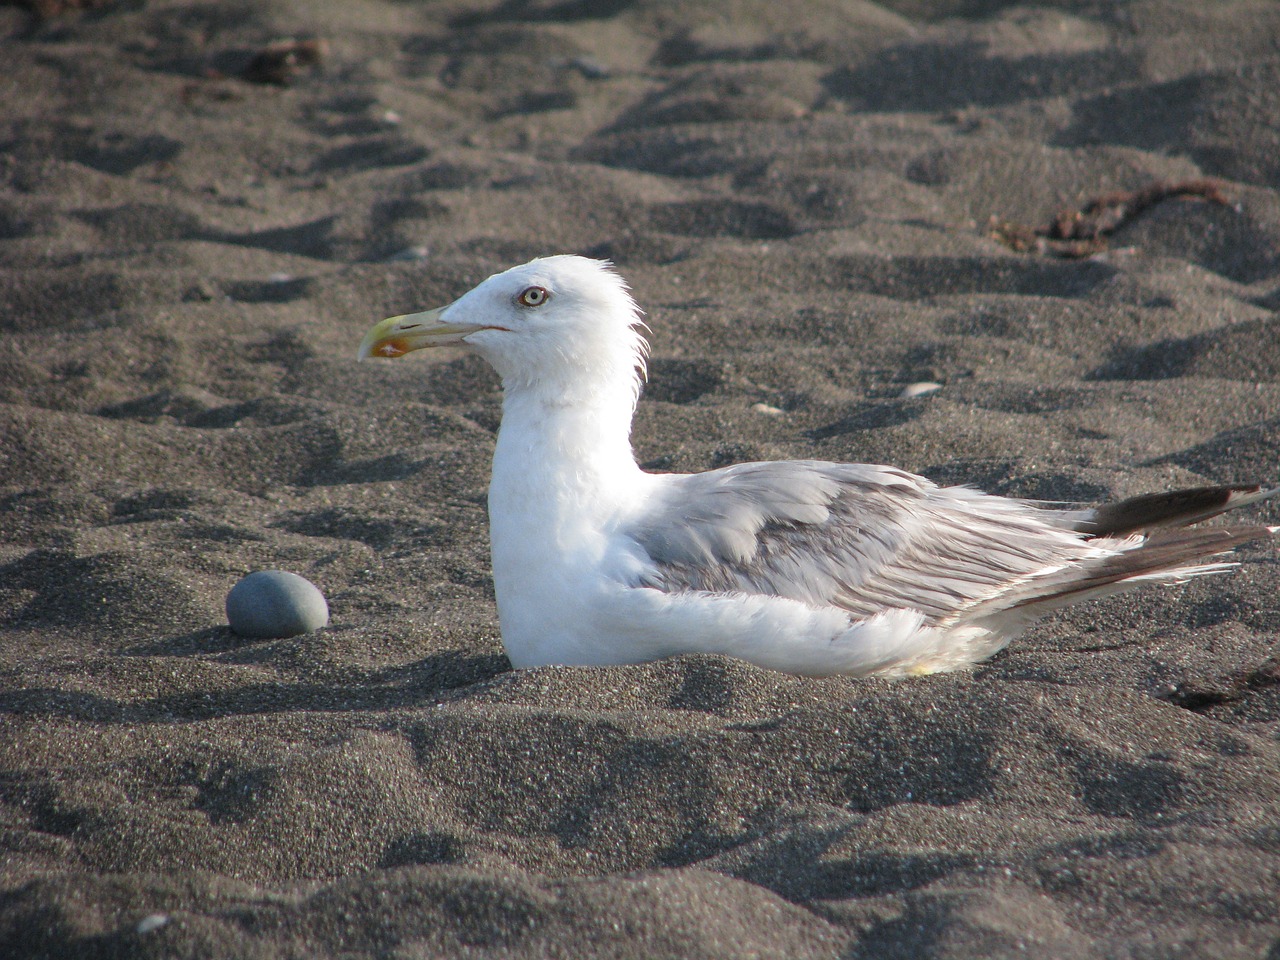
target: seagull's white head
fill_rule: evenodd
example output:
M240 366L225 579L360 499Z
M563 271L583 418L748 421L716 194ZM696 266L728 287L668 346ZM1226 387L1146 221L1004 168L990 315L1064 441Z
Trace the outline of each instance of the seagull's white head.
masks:
M399 357L413 350L460 342L485 358L497 371L507 392L534 388L550 400L558 398L568 403L590 400L595 393L629 388L632 405L639 388L647 347L638 329L644 324L625 283L608 262L568 255L537 259L492 276L449 305L424 312L388 318L371 328L359 347L359 357Z

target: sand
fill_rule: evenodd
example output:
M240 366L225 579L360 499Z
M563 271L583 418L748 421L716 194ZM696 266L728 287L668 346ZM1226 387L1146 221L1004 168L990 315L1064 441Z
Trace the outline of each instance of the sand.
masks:
M1059 614L975 672L905 681L803 680L705 656L619 669L510 670L500 643L487 557L485 486L500 404L496 380L478 359L449 350L357 366L355 346L374 320L445 303L491 273L543 253L613 257L648 313L655 353L634 439L650 469L693 471L760 457L879 461L1009 495L1086 501L1213 481L1280 481L1280 14L1272 2L1005 5L957 0L758 2L511 0L211 3L118 1L39 18L20 6L0 6L0 693L0 953L7 957L1262 958L1280 955L1280 568L1274 546L1245 549L1236 574L1112 599ZM1036 227L1105 193L1210 177L1228 202L1175 195L1074 256L994 239L988 222ZM222 601L241 575L275 567L308 576L330 600L330 627L288 640L242 640L226 628ZM288 56L254 57L287 39L315 41ZM903 388L925 380L942 389L904 400Z

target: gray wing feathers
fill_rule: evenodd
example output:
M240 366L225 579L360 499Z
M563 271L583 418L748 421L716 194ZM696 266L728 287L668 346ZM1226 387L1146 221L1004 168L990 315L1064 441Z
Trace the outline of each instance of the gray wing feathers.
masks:
M665 590L763 593L813 604L839 606L858 616L870 616L889 607L922 610L935 624L953 621L957 614L1021 582L1098 553L1080 534L1050 526L1036 518L1037 508L1019 501L990 497L965 488L938 488L929 481L886 467L801 461L741 464L711 473L669 477L661 496L629 532L654 562L643 584Z
M707 473L675 477L654 511L631 532L657 563L699 565L749 562L758 552L757 536L768 523L819 525L829 520L829 506L839 493L839 484L819 471L788 471L794 475L786 478L767 468L773 464L744 464Z

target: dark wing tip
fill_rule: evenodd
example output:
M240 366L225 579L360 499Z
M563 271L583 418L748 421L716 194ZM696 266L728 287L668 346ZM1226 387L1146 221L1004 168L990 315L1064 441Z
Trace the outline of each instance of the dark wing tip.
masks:
M1080 524L1079 531L1094 537L1116 537L1164 527L1186 526L1231 510L1248 503L1275 495L1279 490L1263 491L1259 484L1232 484L1141 495L1096 508L1091 519Z

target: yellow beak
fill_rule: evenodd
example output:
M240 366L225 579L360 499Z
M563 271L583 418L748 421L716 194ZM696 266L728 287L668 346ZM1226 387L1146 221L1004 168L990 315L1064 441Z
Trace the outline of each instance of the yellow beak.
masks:
M481 325L445 322L440 316L447 310L448 306L415 314L391 317L378 323L370 329L361 342L358 352L358 359L363 360L370 357L396 358L416 350L459 341L469 334L485 328Z

